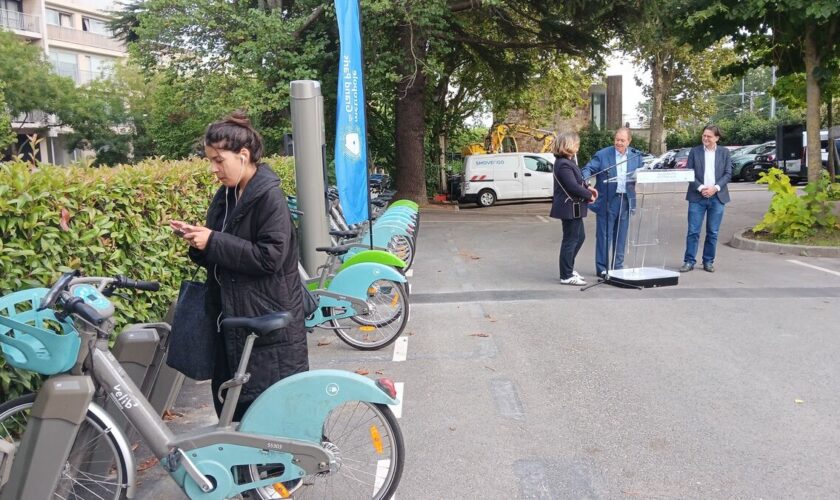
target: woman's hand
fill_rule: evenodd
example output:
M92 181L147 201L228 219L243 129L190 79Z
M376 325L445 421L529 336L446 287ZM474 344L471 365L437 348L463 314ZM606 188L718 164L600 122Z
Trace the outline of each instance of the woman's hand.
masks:
M184 238L189 242L190 246L203 251L206 247L212 231L206 227L200 226L189 226L189 228L185 228L185 233Z
M598 197L598 193L596 189L595 188L591 186L587 186L587 188L590 192L592 196L589 202L587 203L591 204L595 202Z

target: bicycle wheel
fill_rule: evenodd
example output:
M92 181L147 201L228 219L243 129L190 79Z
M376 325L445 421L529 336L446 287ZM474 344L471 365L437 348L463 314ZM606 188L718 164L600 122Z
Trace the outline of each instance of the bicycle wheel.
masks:
M394 342L403 332L407 323L409 314L409 303L402 283L386 280L377 280L368 287L367 303L370 311L366 314L347 318L329 320L329 323L339 338L352 347L362 350L373 350L382 348Z
M389 241L387 247L388 252L398 257L405 262L406 266L402 270L403 273L409 269L410 269L413 263L415 252L415 243L413 239L403 235L394 235Z
M127 473L126 464L115 439L106 426L96 415L88 410L85 421L81 426L64 468L61 472L57 486L51 498L57 500L81 500L120 499L125 498ZM33 393L0 404L0 437L19 446L20 439L27 424L35 398Z
M250 496L264 500L284 498L276 489L285 489L293 494L295 500L308 499L339 499L343 500L370 499L389 499L394 495L400 480L404 464L404 444L402 435L393 413L386 405L357 401L351 401L337 407L331 411L324 423L322 445L333 453L336 459L336 466L329 472L304 477L300 480L286 481L282 488L266 487L250 491ZM268 478L283 471L270 467L251 466L247 471L251 481Z

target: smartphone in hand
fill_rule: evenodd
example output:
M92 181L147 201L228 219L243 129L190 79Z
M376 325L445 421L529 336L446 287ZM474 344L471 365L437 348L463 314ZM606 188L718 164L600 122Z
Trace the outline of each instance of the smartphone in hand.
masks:
M174 220L169 223L170 227L175 235L181 237L185 237L186 231L190 229L189 225L181 221L174 221Z

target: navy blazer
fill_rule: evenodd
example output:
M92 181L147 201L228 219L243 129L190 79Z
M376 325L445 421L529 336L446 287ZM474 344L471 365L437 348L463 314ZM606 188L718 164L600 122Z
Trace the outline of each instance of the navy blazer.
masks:
M717 146L715 156L715 184L719 186L720 190L716 195L723 204L728 203L730 199L728 187L732 174L732 162L729 150L722 146ZM692 148L690 151L687 162L687 168L694 170L695 176L695 180L689 183L686 196L686 200L690 202L698 202L703 200L703 196L697 189L704 184L705 160L705 155L704 146L700 145Z
M599 194L598 199L591 206L592 211L598 214L605 214L609 201L617 195L617 184L615 180L617 176L616 159L616 149L613 145L598 151L582 169L582 174L585 178L595 175L596 183L595 187ZM643 166L641 152L629 146L626 151L627 161L627 178L626 189L629 209L635 208L635 183L631 180L636 177L631 174ZM610 179L614 181L608 183Z
M558 219L574 219L573 203L580 203L581 209L581 219L587 215L587 205L593 194L585 187L581 172L574 161L563 157L556 157L553 170L554 182L553 198L550 217Z

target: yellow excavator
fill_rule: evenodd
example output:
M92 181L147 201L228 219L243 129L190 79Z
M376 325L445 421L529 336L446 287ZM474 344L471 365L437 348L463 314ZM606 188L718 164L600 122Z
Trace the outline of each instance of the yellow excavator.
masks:
M497 123L490 128L483 144L477 143L467 145L462 150L463 156L478 154L489 154L513 152L550 152L557 135L551 131L529 127L524 125Z

